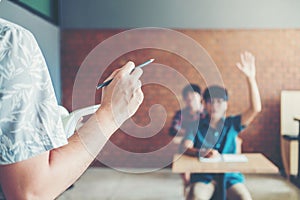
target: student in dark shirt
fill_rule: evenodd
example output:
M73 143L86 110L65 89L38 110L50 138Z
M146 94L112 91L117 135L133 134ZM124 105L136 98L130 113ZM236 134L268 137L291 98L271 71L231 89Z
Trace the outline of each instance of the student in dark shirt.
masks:
M199 120L203 119L205 115L205 113L203 109L202 101L201 88L196 84L189 84L184 87L182 91L182 96L184 100L186 106L183 110L178 110L174 116L172 122L172 124L169 130L169 135L172 136L177 136L184 137L187 129L194 129L196 130L198 126ZM183 173L185 174L181 174L185 186L189 185L190 179L190 174L188 173Z
M184 136L186 131L188 127L193 127L197 128L198 123L201 118L204 118L204 114L202 102L201 89L198 85L194 84L190 84L190 85L185 86L183 90L182 91L182 96L184 100L186 106L184 109L176 111L176 113L173 118L171 126L169 130L169 135L174 136Z

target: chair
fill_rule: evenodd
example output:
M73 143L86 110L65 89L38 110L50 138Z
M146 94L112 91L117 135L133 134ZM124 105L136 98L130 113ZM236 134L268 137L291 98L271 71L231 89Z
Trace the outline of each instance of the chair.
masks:
M298 171L298 140L299 124L293 118L300 115L300 91L281 91L280 112L280 130L281 138L280 136L281 146L281 154L284 167L285 173L289 180L291 175L297 175Z

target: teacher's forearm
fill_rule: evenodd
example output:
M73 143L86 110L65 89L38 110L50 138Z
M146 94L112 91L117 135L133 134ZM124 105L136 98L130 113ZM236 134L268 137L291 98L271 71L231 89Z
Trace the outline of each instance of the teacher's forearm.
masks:
M65 188L74 182L87 168L90 164L96 157L100 151L104 146L111 136L118 128L114 122L113 118L108 117L112 115L104 110L99 112L94 115L80 128L76 134L69 139L69 144L60 148L52 150L49 157L49 164L52 174L60 178L62 185L56 187L59 188L63 187Z
M0 166L1 185L7 199L53 199L55 198L79 178L80 176L87 168L103 147L109 138L118 127L115 124L113 119L109 117L110 113L102 109L90 118L81 129L70 138L68 144L59 148L45 152L26 160L9 165ZM103 127L109 127L104 130Z
M30 159L8 166L2 166L1 173L1 185L2 185L7 199L54 199L65 190L81 176L103 147L109 138L118 127L115 124L113 120L109 117L110 113L103 110L92 116L68 141L69 143L66 145L41 154ZM17 190L15 185L21 185ZM103 129L103 127L108 127L110 128Z

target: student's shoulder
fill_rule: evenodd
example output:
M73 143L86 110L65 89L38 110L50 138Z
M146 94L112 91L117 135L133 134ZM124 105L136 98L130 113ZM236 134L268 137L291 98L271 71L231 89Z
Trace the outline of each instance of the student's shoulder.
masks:
M180 117L182 115L187 115L188 113L188 109L187 108L183 108L183 109L178 110L175 112L175 116Z
M226 119L225 124L230 127L231 126L236 127L234 128L239 128L241 125L241 114L236 114L238 115L233 115L226 117Z
M237 114L235 115L230 115L226 117L226 120L237 120L241 118L241 114Z
M179 111L176 111L173 117L173 120L177 120L181 118L181 110L177 110Z
M207 117L201 119L200 117L198 124L198 131L200 131L204 129L205 130L209 127L210 121L211 120Z
M178 110L175 112L176 114L177 115L182 113L182 110Z
M225 119L225 123L228 125L235 124L241 122L241 115L239 114L237 115L231 115L226 117Z

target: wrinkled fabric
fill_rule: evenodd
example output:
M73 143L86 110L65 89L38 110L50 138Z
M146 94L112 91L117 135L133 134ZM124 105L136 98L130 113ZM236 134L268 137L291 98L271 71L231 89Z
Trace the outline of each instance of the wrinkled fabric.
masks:
M25 29L19 26L0 18L0 153L0 164L8 164L22 161L46 151L67 144L67 140L58 111L58 106L47 66L41 51L33 35Z
M0 18L0 165L15 163L24 160L40 154L44 152L67 144L67 140L59 114L57 102L47 66L41 51L33 35L25 29L17 25ZM4 195L0 186L0 199L5 199Z

